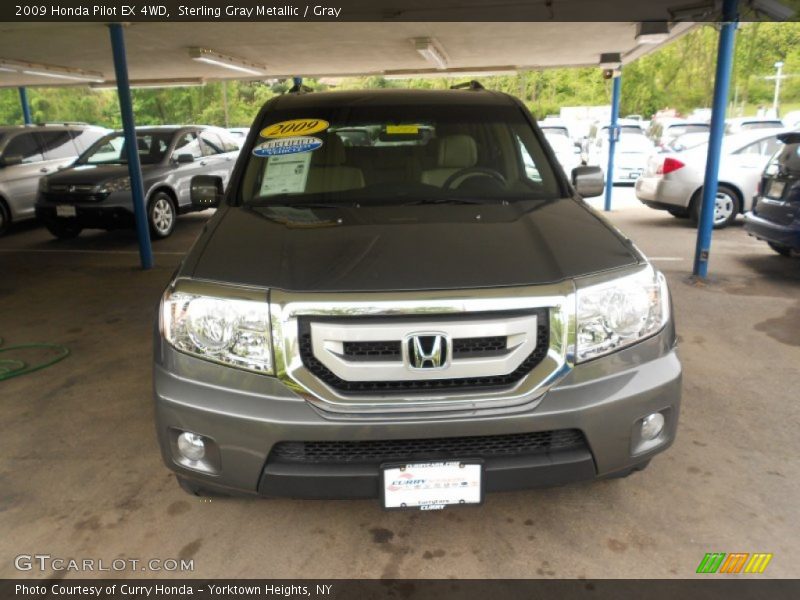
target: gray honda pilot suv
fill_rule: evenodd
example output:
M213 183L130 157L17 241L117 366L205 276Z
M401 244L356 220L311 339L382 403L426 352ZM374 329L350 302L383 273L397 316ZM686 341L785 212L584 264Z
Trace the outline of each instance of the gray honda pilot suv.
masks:
M444 91L394 90L287 94L270 100L259 113L224 195L220 179L202 174L192 179L192 201L199 207L219 207L163 294L155 339L154 378L157 431L164 459L188 492L320 498L380 498L385 508L439 509L447 505L480 503L485 493L625 475L642 468L675 439L681 392L681 370L667 282L632 243L580 198L603 193L602 173L595 167L577 167L567 180L532 116L517 99L474 86Z

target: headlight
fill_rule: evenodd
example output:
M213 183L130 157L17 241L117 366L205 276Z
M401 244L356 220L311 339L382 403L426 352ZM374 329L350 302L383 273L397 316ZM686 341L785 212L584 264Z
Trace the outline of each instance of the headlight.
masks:
M669 318L669 298L665 277L649 266L640 272L607 282L577 289L577 342L576 361L580 362L608 354L657 333L664 327Z
M131 191L131 183L129 177L119 177L108 181L101 185L98 191L101 193L110 193L122 191Z
M161 331L167 342L177 349L195 356L216 362L266 374L273 373L269 311L267 301L225 297L224 288L218 296L167 290L161 302Z

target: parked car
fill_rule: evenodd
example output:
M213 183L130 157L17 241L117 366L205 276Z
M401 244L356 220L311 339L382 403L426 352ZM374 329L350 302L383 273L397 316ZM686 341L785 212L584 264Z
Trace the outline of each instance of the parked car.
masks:
M757 129L781 129L785 127L784 123L781 119L765 117L739 117L737 118L731 118L726 120L726 134L731 135Z
M76 160L73 166L41 179L35 212L54 236L63 239L76 237L85 228L115 229L135 226L135 220L127 162L127 148L122 131L104 136ZM239 143L224 129L200 126L137 127L136 136L143 177L147 214L152 236L163 239L172 233L178 215L195 209L191 203L189 185L192 177L200 173L218 176L225 185L239 151Z
M615 148L615 158L613 180L614 184L623 183L634 183L644 170L649 156L654 150L653 144L647 137L641 126L635 121L628 121L620 120L619 125L619 135ZM607 168L609 145L609 124L594 126L584 159L587 165L598 165L603 169Z
M656 146L663 150L669 149L678 137L690 133L698 133L707 135L710 131L710 124L706 122L682 120L674 120L663 124L659 124L651 128L651 135Z
M781 134L777 137L784 144L773 156L765 169L758 189L758 193L753 202L752 211L745 214L745 229L749 234L767 242L772 249L785 256L800 252L800 130Z
M659 152L668 152L679 153L708 143L709 137L709 131L703 132L685 133L674 138L663 148L658 149Z
M69 165L85 150L100 138L108 133L108 129L75 123L0 127L0 236L4 233L12 222L18 222L35 218L34 206L40 177Z
M240 144L244 142L244 138L245 139L249 133L250 129L246 127L235 127L231 128L226 129Z
M603 194L602 170L585 166L572 170L572 184L555 163L523 102L508 95L474 88L467 90L378 90L283 94L267 102L253 124L260 137L251 136L224 197L221 178L201 174L192 178L192 202L198 207L219 206L163 294L154 353L154 390L157 434L164 460L186 491L318 498L379 497L386 508L438 509L450 504L480 503L483 493L631 474L672 443L678 420L681 372L666 280L638 249L579 198ZM379 126L384 144L345 147L338 129Z
M722 228L732 223L738 215L750 209L752 198L765 165L780 145L778 137L784 130L758 130L725 137L722 145L717 198L715 203L714 228ZM698 220L708 147L707 142L680 153L664 153L651 156L644 174L636 183L636 196L644 204L655 209L666 210L675 217Z
M550 145L565 173L569 174L575 168L581 165L581 154L580 147L575 144L564 129L543 127L542 130L546 139Z

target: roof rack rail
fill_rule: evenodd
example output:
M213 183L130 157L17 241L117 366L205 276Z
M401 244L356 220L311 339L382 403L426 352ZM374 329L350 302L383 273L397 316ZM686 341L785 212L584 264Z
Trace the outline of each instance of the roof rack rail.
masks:
M485 90L484 86L480 82L476 80L471 80L471 81L453 85L449 88L454 90L458 89L479 90Z
M63 126L78 125L87 126L90 124L86 122L76 121L66 121L62 122L40 122L30 125L39 126Z

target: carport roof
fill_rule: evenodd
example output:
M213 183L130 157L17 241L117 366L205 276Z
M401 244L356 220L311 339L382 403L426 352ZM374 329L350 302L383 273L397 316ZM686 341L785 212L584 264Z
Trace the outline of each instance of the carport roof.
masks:
M173 82L279 78L294 76L316 76L381 75L386 76L491 73L555 67L598 66L601 53L619 53L625 64L657 48L658 44L639 44L635 38L637 22L278 22L134 22L125 29L129 72L132 83L144 81ZM0 59L90 71L108 83L115 79L107 26L100 22L84 23L0 23ZM189 51L193 47L201 47L265 67L263 76L256 77L191 59ZM0 87L74 85L76 81L0 69ZM448 69L436 70L416 51L412 43L413 38L434 38L448 58ZM665 19L665 0L655 0L632 15L639 19ZM690 22L673 24L667 42L691 29ZM587 3L578 1L566 6L579 7Z

